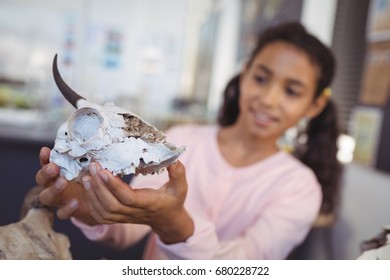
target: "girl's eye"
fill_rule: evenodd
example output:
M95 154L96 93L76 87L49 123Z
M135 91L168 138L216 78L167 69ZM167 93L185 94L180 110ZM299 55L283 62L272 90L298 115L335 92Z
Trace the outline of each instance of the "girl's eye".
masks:
M288 96L295 97L299 97L300 95L300 93L294 89L289 87L286 88L286 93Z
M267 78L265 76L261 75L255 75L254 77L256 82L260 84L265 84L267 82Z

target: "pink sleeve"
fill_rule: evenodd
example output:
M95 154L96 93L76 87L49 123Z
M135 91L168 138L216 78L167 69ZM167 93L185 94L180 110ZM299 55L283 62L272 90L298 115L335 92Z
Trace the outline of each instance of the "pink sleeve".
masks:
M283 191L278 193L276 198L259 214L257 219L242 235L232 239L223 241L219 240L214 226L212 222L199 216L192 216L195 226L195 232L186 242L167 245L158 240L158 244L160 248L169 258L176 259L285 259L292 249L303 241L315 220L317 216L321 202L322 196L317 182L310 177L306 179L300 177L291 182L280 182L285 184Z

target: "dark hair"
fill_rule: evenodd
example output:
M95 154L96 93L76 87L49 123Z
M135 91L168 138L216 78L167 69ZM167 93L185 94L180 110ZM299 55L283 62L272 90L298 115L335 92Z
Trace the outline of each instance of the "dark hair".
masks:
M337 158L337 139L339 135L339 131L335 104L330 100L322 112L316 117L311 119L307 127L307 140L304 146L299 147L294 151L294 155L313 170L322 188L323 196L323 200L321 208L321 213L333 213L337 205L339 192L339 187L342 167ZM269 28L261 34L254 50L248 61L248 66L250 66L256 56L266 45L279 41L286 42L293 45L306 53L311 60L319 69L319 76L315 94L315 98L319 97L327 87L331 84L335 71L335 60L332 51L322 43L314 36L307 32L305 28L298 22L292 22L288 23L283 23ZM218 115L218 124L223 127L229 126L235 123L239 114L239 91L240 73L230 80L225 89L223 102Z

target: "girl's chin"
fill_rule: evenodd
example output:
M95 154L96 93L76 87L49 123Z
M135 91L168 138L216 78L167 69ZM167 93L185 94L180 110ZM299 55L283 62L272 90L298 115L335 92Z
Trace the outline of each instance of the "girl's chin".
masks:
M252 136L260 138L268 138L266 137L270 136L270 131L267 129L263 127L257 125L253 125L249 127L249 132Z
M249 128L249 133L254 137L264 140L276 141L283 133L278 133L273 129L272 125L266 126L262 126L255 124L252 123L251 127L250 125Z

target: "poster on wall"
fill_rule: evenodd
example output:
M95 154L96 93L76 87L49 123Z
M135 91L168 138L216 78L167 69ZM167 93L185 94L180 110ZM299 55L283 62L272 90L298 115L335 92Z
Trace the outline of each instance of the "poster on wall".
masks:
M372 0L371 3L368 22L367 37L370 42L385 41L390 41L390 0Z
M103 56L104 56L104 66L107 68L114 69L119 67L121 63L121 55L123 47L122 44L122 32L118 30L110 28L106 32L106 37Z
M367 105L384 106L387 104L389 98L390 90L390 41L384 42L371 43L368 47L366 59L362 86L362 90L360 98L360 102Z
M356 142L356 144L353 157L353 161L357 163L372 167L375 166L377 155L377 149L379 142L382 123L383 114L381 108L359 106L354 109L352 115L352 135Z

